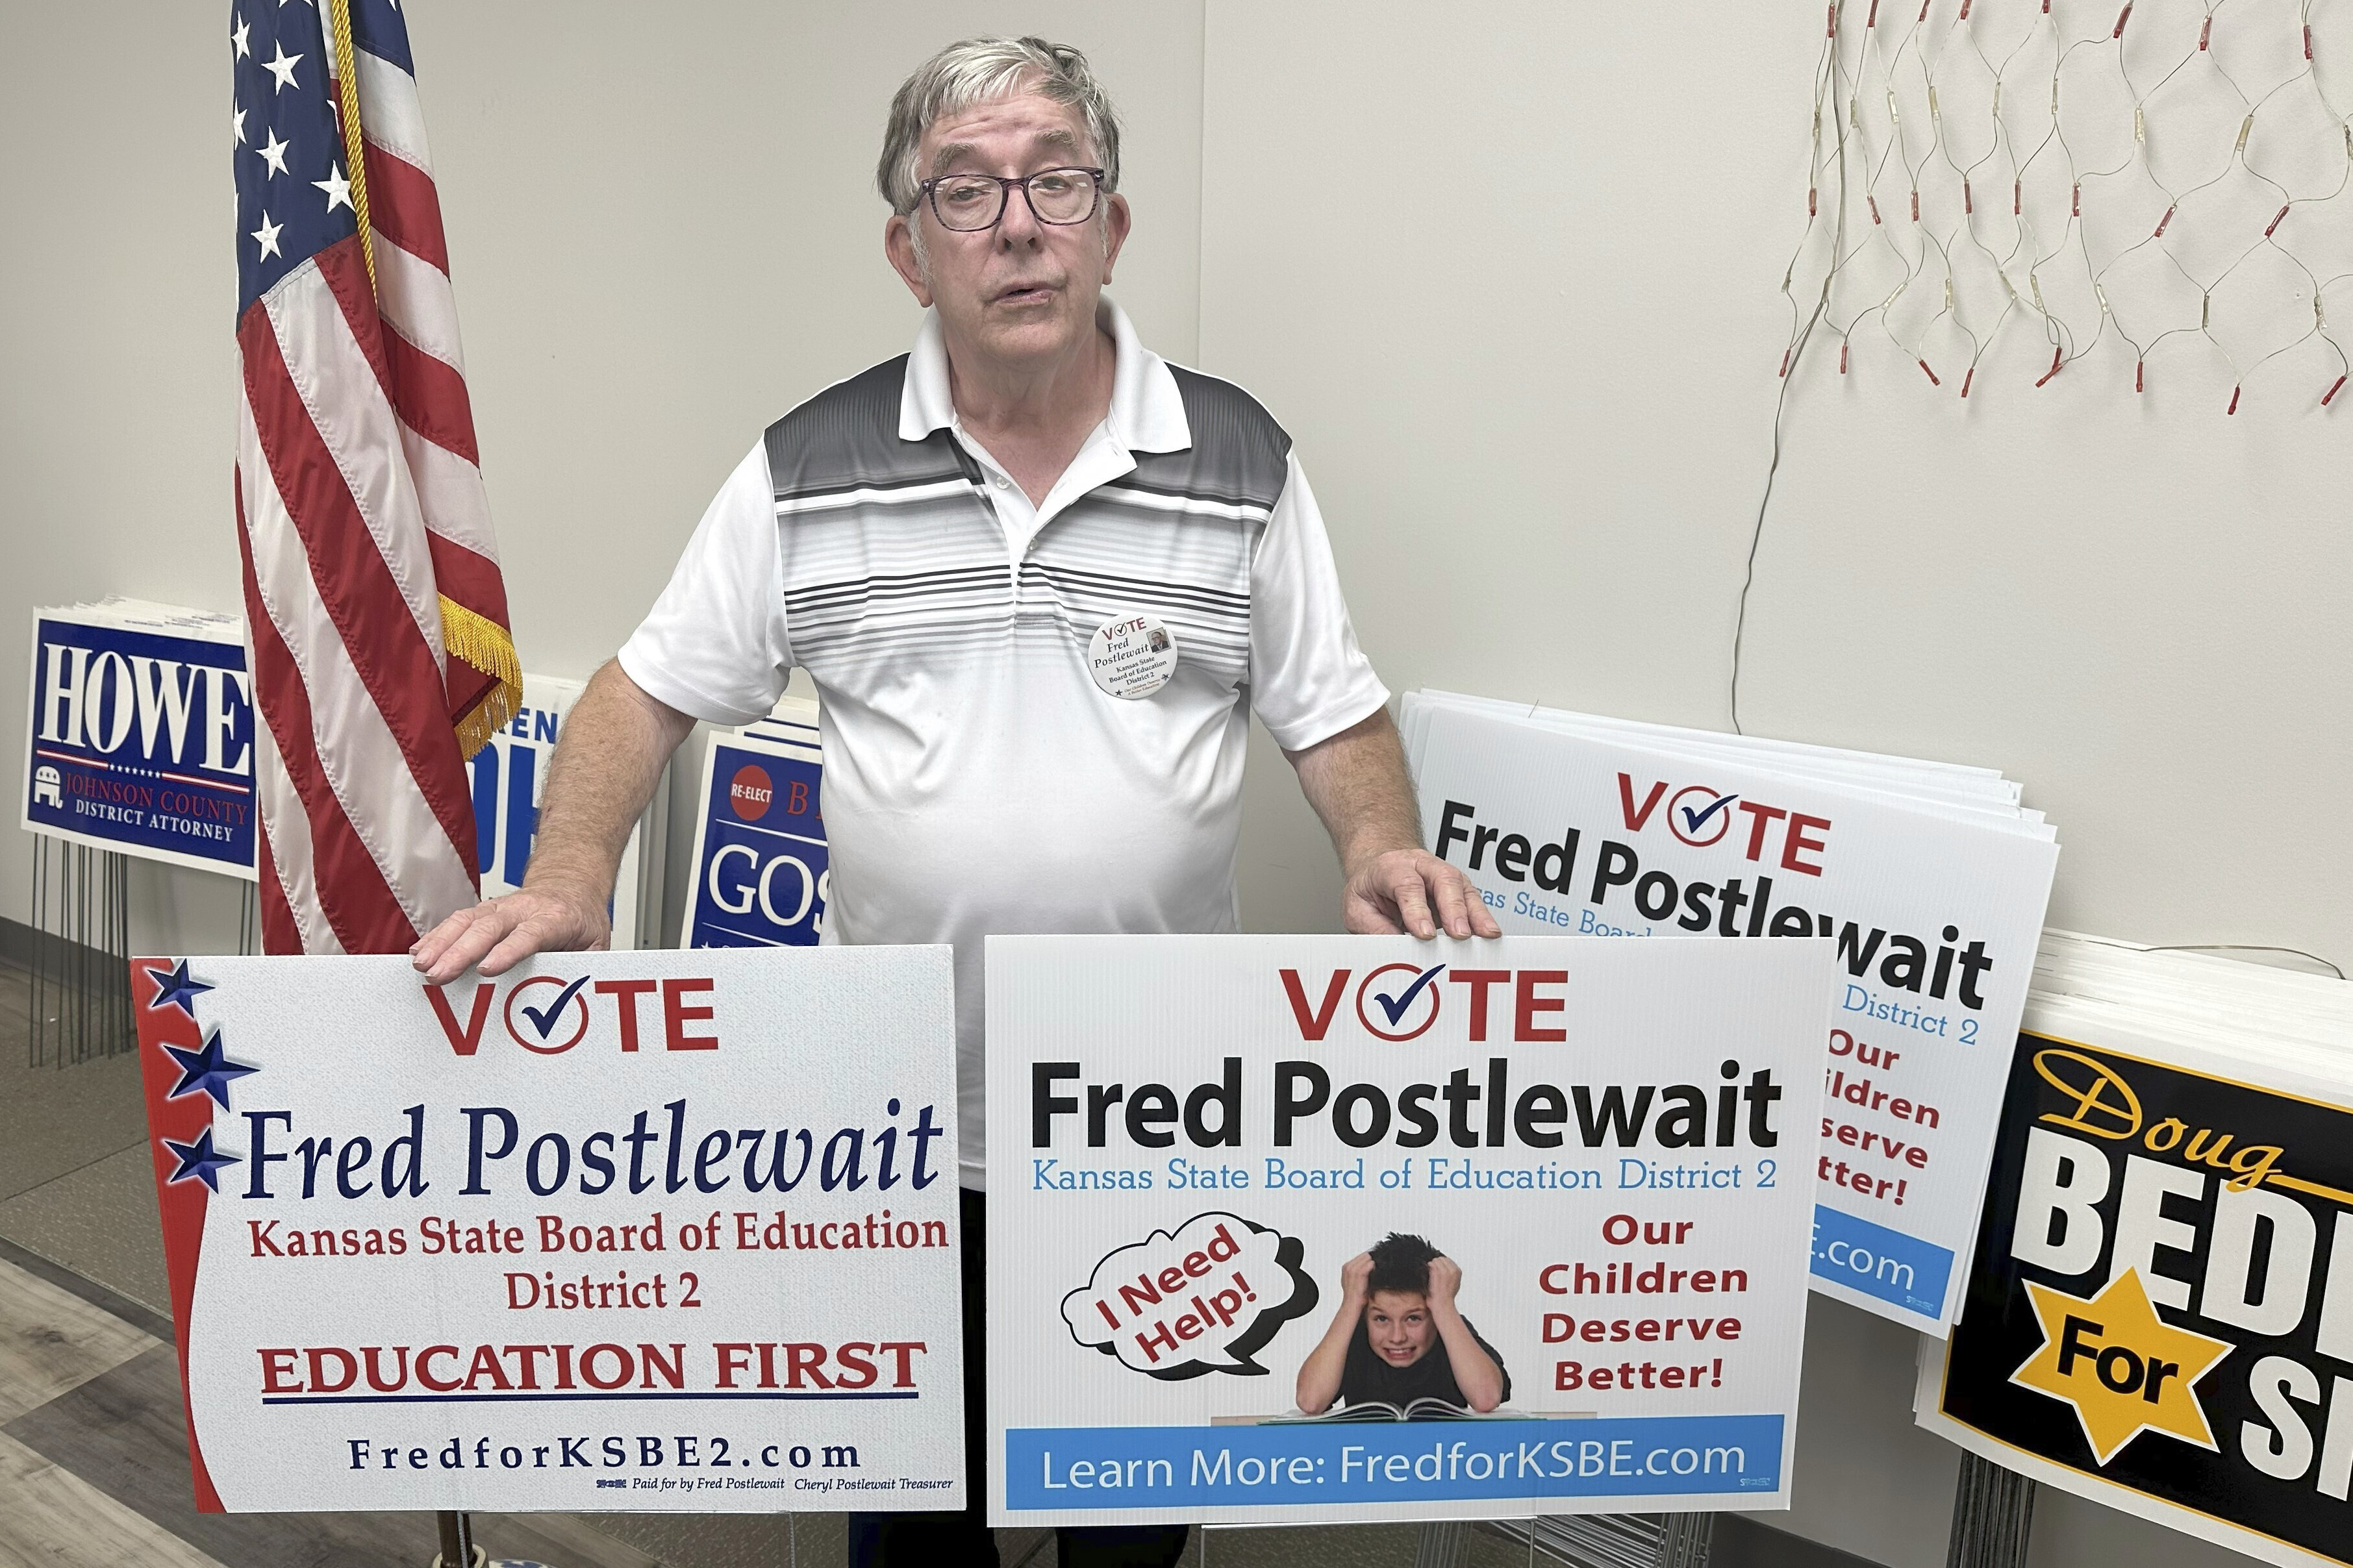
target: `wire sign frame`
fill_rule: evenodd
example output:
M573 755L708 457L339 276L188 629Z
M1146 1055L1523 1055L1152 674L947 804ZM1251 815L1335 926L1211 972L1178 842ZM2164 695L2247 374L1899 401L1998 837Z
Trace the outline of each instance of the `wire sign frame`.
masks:
M1793 318L1780 371L1786 377L1818 334L1843 374L1901 366L1918 392L1969 396L1981 369L2039 388L2079 364L2124 394L2146 393L2163 377L2214 395L2219 411L2236 415L2243 399L2281 410L2332 405L2353 369L2331 311L2353 318L2353 0L1845 0L1831 5L1814 79L1807 224L1782 284Z

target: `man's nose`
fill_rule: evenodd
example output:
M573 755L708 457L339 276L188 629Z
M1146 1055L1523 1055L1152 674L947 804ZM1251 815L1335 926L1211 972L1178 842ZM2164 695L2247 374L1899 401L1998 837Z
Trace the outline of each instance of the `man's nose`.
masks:
M1042 229L1024 189L1018 187L1008 192L1007 200L997 228L997 243L1009 249L1020 245L1033 245L1041 238Z

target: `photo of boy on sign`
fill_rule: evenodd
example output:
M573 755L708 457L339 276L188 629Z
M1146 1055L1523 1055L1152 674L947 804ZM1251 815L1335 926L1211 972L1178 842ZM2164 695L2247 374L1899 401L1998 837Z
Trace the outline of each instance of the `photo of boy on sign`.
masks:
M1420 1236L1393 1233L1342 1266L1340 1304L1324 1335L1300 1369L1296 1388L1298 1408L1307 1415L1321 1415L1334 1405L1386 1405L1403 1411L1423 1399L1485 1415L1507 1400L1511 1384L1499 1354L1476 1331L1456 1307L1463 1271Z

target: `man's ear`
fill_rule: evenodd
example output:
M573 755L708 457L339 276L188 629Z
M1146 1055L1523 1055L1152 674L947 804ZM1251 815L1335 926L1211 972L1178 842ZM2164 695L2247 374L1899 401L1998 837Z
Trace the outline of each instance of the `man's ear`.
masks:
M883 237L886 258L908 288L920 306L928 308L934 303L926 269L918 253L910 218L894 214L887 220Z
M1114 194L1110 195L1105 205L1104 220L1105 253L1103 282L1107 285L1112 282L1115 263L1132 226L1132 214L1124 195Z

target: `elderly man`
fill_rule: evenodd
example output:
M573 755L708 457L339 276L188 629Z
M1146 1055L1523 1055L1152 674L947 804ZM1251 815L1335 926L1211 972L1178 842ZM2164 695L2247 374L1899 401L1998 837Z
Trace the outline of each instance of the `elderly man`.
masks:
M719 490L652 612L578 702L554 762L537 845L522 889L452 917L417 945L416 965L438 983L476 964L492 975L537 951L604 946L607 903L628 829L694 720L741 724L768 712L795 665L808 670L823 698L824 811L833 868L827 941L954 943L955 951L972 1508L965 1515L860 1516L852 1541L861 1563L996 1561L983 1520L983 939L989 932L1202 932L1236 929L1235 868L1247 717L1254 710L1290 758L1343 861L1343 921L1353 931L1494 935L1496 925L1459 872L1425 853L1385 689L1356 646L1314 500L1285 431L1240 388L1158 359L1103 292L1130 231L1114 112L1079 50L1026 38L972 40L945 48L912 76L893 100L877 181L890 206L883 251L925 313L913 352L834 384L772 425ZM1182 1528L1064 1531L1064 1564L1173 1563Z

